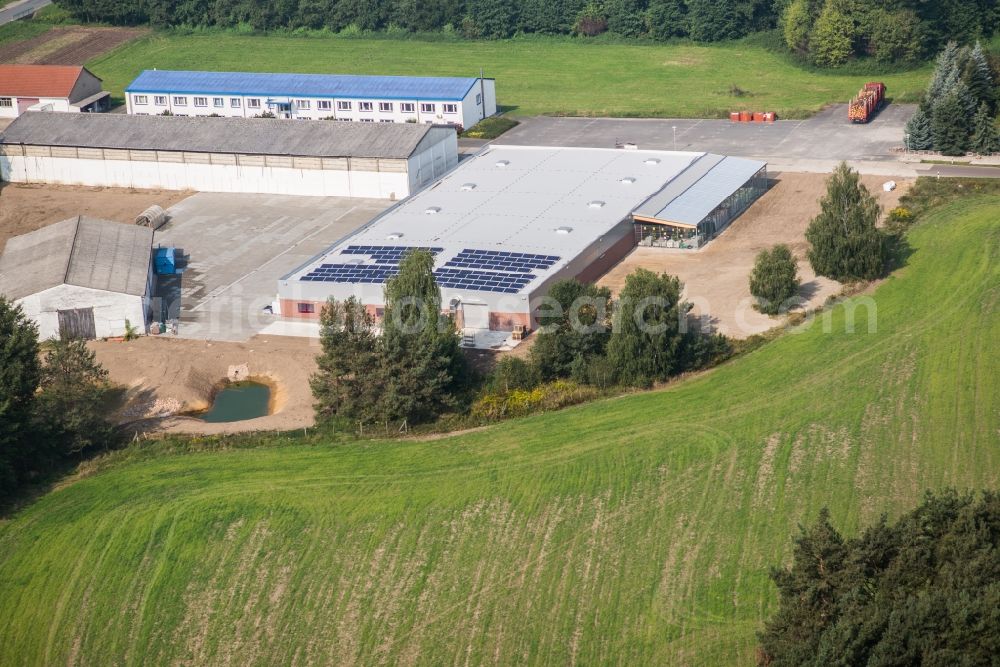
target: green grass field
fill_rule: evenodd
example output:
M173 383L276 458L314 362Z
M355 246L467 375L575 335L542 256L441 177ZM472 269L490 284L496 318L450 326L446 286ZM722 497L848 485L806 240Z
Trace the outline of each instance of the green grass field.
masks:
M911 233L910 262L874 292L877 332L867 330L875 312L862 296L831 309L828 334L821 322L668 390L606 400L437 441L319 444L135 457L52 491L0 527L0 665L276 664L752 664L756 630L776 604L767 568L788 558L796 526L829 504L835 524L847 531L913 507L927 487L996 488L1000 479L1000 365L995 346L1000 337L1000 198L981 195L939 209ZM853 309L857 329L847 334L846 323Z
M120 97L125 86L143 69L173 69L474 76L483 68L488 76L496 77L499 103L523 115L645 116L656 117L719 117L740 108L778 112L781 117L804 117L830 103L846 103L867 79L885 80L891 97L899 101L916 101L926 86L930 67L888 75L815 72L798 66L786 55L750 41L703 46L594 42L556 38L538 38L501 41L431 41L323 36L242 35L222 32L206 34L157 33L87 63L105 81L105 88ZM729 94L734 84L750 94L740 99Z

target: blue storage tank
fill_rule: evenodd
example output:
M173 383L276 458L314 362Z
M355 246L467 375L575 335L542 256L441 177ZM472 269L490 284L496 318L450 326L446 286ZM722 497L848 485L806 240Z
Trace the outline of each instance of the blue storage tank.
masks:
M166 248L157 248L154 257L154 264L156 275L174 275L176 272L176 265L175 248L170 247Z

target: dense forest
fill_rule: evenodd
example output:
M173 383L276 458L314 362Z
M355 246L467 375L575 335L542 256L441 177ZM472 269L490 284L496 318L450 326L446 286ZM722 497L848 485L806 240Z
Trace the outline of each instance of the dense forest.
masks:
M81 20L130 25L247 27L254 30L299 29L424 32L447 31L469 38L499 39L519 34L535 34L595 36L604 33L630 38L666 39L685 38L706 42L738 38L754 32L780 28L788 47L819 66L837 66L855 57L870 56L881 61L913 61L932 55L951 39L963 44L994 33L1000 21L1000 12L996 0L884 0L877 2L858 0L186 0L56 0L59 5Z

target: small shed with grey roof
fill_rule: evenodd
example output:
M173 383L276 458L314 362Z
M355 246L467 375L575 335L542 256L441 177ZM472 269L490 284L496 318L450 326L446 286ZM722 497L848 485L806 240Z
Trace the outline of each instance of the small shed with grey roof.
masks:
M27 316L37 323L41 339L61 337L97 338L124 335L127 323L143 332L148 321L154 278L151 261L153 233L149 228L82 216L78 216L9 240L0 259L0 293L22 306Z
M25 113L0 134L0 176L9 181L226 192L242 192L400 199L448 171L457 163L457 140L454 128L432 125L320 121L310 122L287 122L264 118L228 119L205 117Z

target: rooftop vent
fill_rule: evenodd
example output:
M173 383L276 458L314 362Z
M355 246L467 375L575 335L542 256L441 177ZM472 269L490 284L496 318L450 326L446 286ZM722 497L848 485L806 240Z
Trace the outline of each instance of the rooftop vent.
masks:
M503 168L507 167L510 163L509 160L498 160L495 164L495 166L499 168Z
M568 226L562 226L555 229L556 234L569 235L573 230L573 228Z
M606 202L599 200L593 200L587 203L587 207L595 209L599 209L604 207Z
M398 240L402 238L403 234L399 232L394 232L387 235L387 240Z
M627 176L620 179L619 180L620 183L628 185L633 184L636 182L636 177Z
M436 206L432 206L425 209L424 213L427 215L433 215L438 213L442 210L441 207Z
M658 158L652 157L644 160L644 163L647 165L653 166L658 164L662 161Z
M461 185L461 190L464 191L471 191L473 190L477 187L475 183L474 183L468 182L470 183L465 183Z

